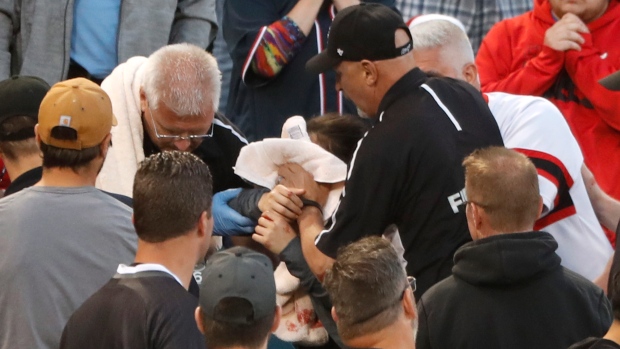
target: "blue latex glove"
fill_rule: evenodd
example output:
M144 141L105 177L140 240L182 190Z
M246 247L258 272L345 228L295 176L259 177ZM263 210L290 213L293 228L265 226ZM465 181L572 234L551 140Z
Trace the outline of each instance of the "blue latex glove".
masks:
M214 219L214 226L213 235L220 236L227 236L248 235L253 233L255 228L256 224L253 220L242 215L228 206L228 202L237 196L241 192L242 188L237 188L216 193L213 198L213 207L212 211Z

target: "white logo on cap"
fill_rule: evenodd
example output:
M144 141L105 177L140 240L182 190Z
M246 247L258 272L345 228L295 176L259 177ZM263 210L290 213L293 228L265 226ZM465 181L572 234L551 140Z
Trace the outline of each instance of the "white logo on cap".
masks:
M407 44L407 46L401 49L401 56L406 54L411 51L411 45L409 44Z
M62 126L70 127L72 118L73 117L69 116L62 115L60 118L60 120L59 125Z
M340 56L344 55L343 54L343 50L339 48L338 50L337 48L337 52L339 55Z

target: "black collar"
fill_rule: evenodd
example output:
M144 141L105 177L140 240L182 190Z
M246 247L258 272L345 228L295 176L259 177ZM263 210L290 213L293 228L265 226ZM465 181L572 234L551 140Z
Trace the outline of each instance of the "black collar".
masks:
M14 179L11 183L7 188L4 194L4 197L13 194L33 185L40 181L42 176L42 167L36 167L24 173L18 177Z
M400 99L403 95L407 94L416 89L426 81L428 77L423 71L416 67L408 72L395 83L387 92L380 103L377 116L380 115L393 104L396 100Z

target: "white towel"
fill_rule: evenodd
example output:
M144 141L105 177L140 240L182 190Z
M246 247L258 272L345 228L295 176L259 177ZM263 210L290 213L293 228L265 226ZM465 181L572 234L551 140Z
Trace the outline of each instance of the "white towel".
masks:
M278 168L287 163L295 163L300 165L314 176L315 182L336 184L329 193L327 201L323 209L325 219L331 216L337 206L346 178L347 165L337 157L316 144L311 142L306 130L305 120L301 117L295 116L288 119L284 124L282 135L289 138L270 138L251 143L241 149L234 170L237 175L257 185L271 189L277 184Z
M133 182L138 165L145 158L143 146L143 128L139 95L142 79L142 71L147 57L134 57L117 67L113 71L102 83L101 87L110 97L114 113L119 124L112 128L112 147L110 147L102 169L97 178L96 187L107 191L132 197Z

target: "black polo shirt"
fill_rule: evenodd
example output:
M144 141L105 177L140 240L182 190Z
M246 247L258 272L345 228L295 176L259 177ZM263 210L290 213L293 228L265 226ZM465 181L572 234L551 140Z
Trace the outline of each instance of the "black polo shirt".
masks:
M369 235L381 235L387 226L394 223L398 226L404 247L408 274L417 277L416 297L420 297L432 285L451 274L452 256L458 247L471 240L466 222L463 192L464 182L463 159L475 149L492 145L504 145L495 120L479 92L466 83L448 78L429 77L417 68L409 72L391 87L380 104L377 123L360 142L350 165L347 181L338 208L317 240L317 248L334 259L339 247Z
M213 122L213 136L205 139L202 142L192 153L204 161L209 167L212 176L213 184L213 192L216 193L230 188L249 187L249 184L244 181L234 173L233 169L240 151L243 146L247 145L247 141L239 129L221 114L216 113ZM144 134L143 148L146 157L161 151L151 140L145 129Z

